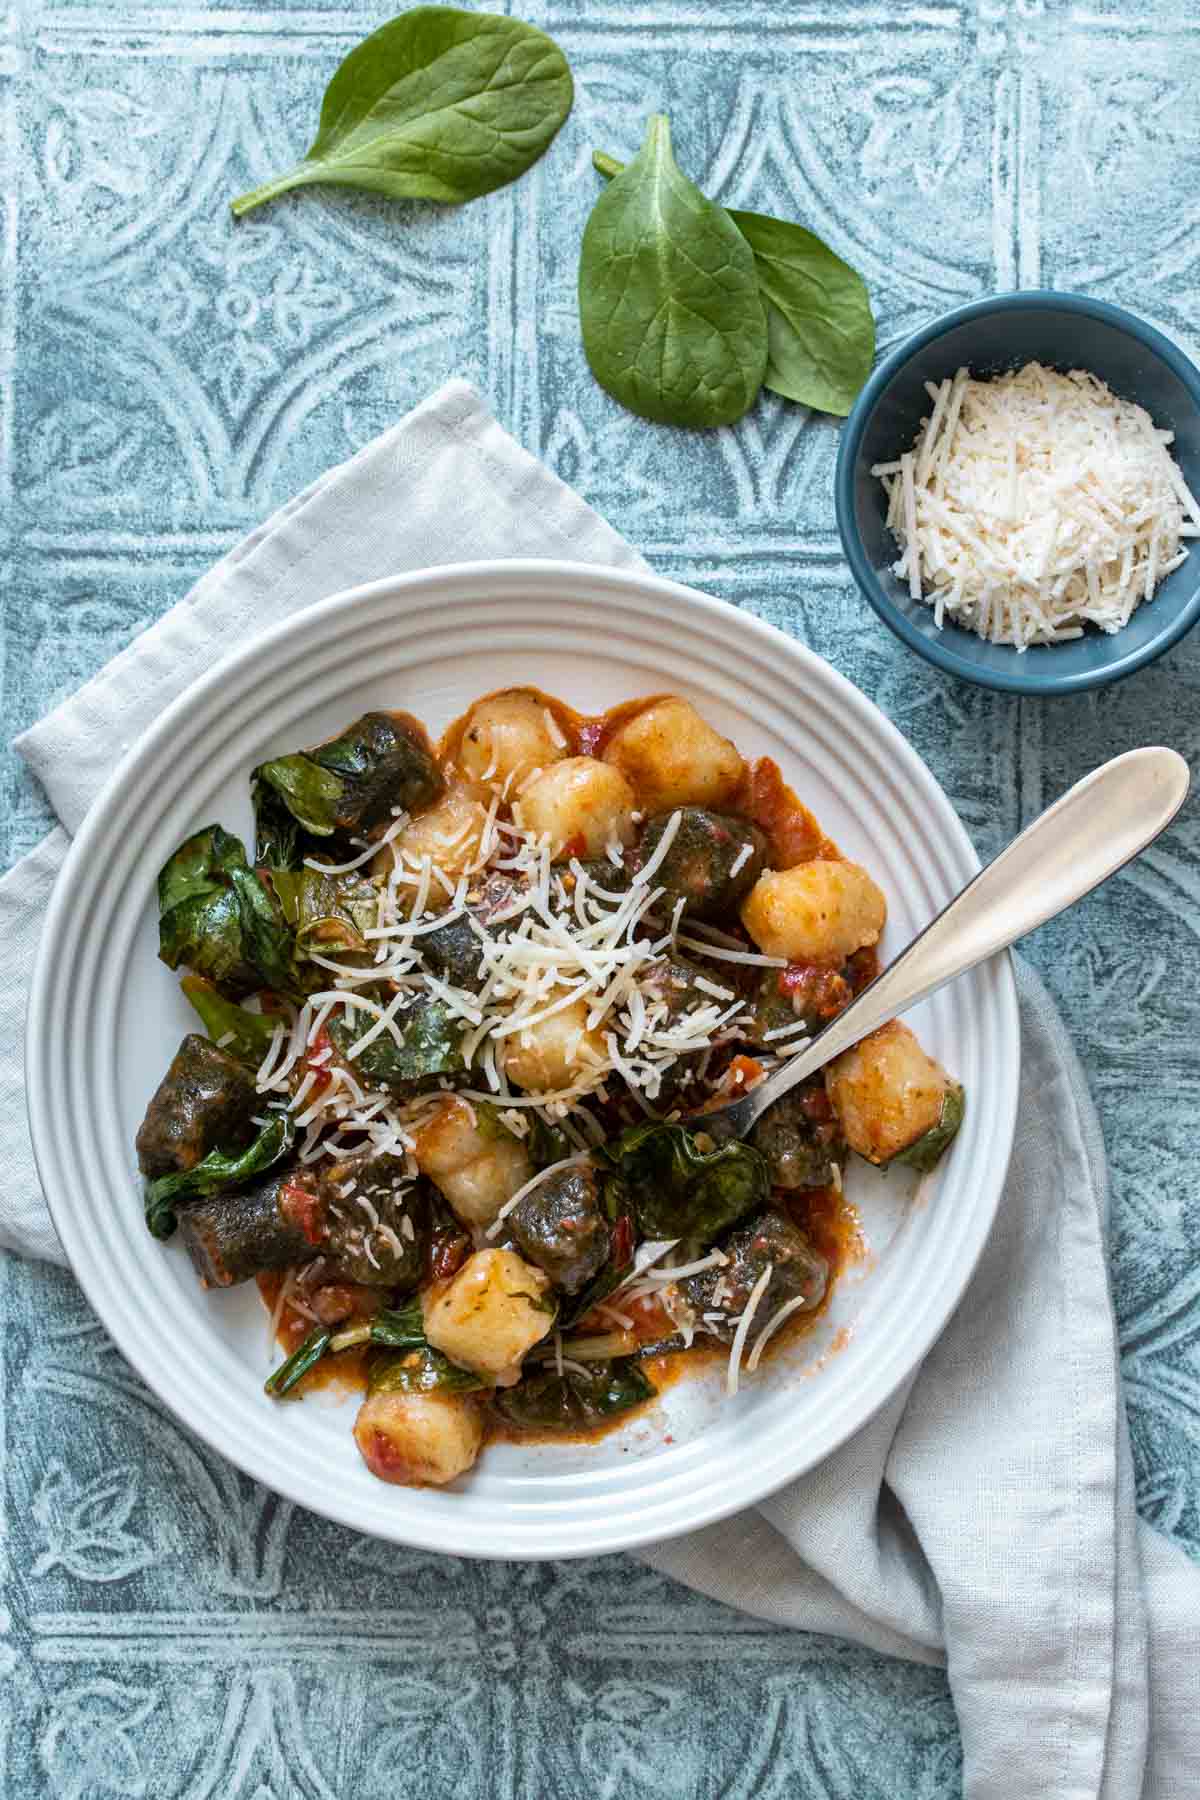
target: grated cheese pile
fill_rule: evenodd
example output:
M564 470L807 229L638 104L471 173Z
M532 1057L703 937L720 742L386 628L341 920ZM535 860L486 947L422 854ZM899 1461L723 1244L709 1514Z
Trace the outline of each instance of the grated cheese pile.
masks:
M434 857L406 852L400 843L407 816L398 812L385 833L336 870L348 872L371 862L378 893L375 923L362 933L365 950L328 956L309 947L307 955L330 976L329 984L279 1019L256 1077L266 1105L293 1114L302 1165L366 1151L403 1160L398 1195L418 1176L416 1137L451 1093L473 1109L486 1102L514 1136L525 1137L535 1116L558 1128L573 1146L571 1154L536 1173L515 1192L476 1241L486 1245L522 1199L561 1169L586 1162L607 1131L590 1106L624 1089L648 1111L680 1057L695 1058L695 1069L678 1083L704 1082L712 1052L735 1040L752 1013L732 966L782 967L785 959L760 954L715 928L692 921L681 931L681 903L666 917L655 876L680 826L679 812L669 820L653 853L624 889L609 889L576 859L565 868L552 862L549 840L531 832L500 815L508 794L495 786L474 855L463 872L453 875ZM771 1271L769 1264L736 1319L722 1301L700 1321L678 1285L690 1276L727 1263L725 1252L675 1240L641 1242L606 1310L624 1331L632 1324L621 1308L652 1296L661 1304L685 1347L713 1321L735 1326L726 1385L734 1394L741 1370L754 1371L766 1342L801 1301L785 1304L749 1338ZM468 1085L444 1076L433 1090L406 1099L371 1086L356 1058L384 1032L400 1043L405 1011L431 991L461 1023ZM505 1076L504 1046L543 1020L582 1001L587 1005L574 1050L581 1071L569 1087L541 1093L515 1092ZM453 985L427 966L422 943L432 930L464 917L478 941L480 990ZM370 1234L390 1233L353 1174L339 1189L334 1217L358 1229L362 1252L374 1263ZM683 949L700 969L686 1011L669 1006L651 969ZM768 1033L779 1041L760 1057L766 1071L803 1046L803 1020ZM512 891L491 915L477 904L482 887L499 875L508 879ZM336 1059L325 1028L338 1017L358 1032L342 1057ZM558 1370L573 1368L557 1332L544 1351ZM447 860L463 850L464 829L443 840ZM285 1286L277 1302L309 1316L295 1292Z
M932 605L939 630L947 617L992 642L1025 648L1081 637L1088 623L1114 634L1188 554L1187 540L1200 536L1200 511L1168 449L1174 433L1156 428L1144 408L1118 398L1096 376L1078 369L1066 375L1031 362L1016 372L985 381L960 368L952 380L925 384L933 407L910 451L871 470L883 481L888 498L887 523L904 551L893 572L907 583L911 597Z
M498 793L486 817L476 854L464 872L452 877L433 858L404 852L398 840L407 819L399 815L383 836L341 870L381 857L392 865L379 880L377 923L365 933L372 957L368 963L307 951L311 960L330 973L331 981L278 1023L256 1081L269 1106L287 1109L302 1132L298 1158L303 1165L362 1149L406 1159L414 1177L416 1136L451 1091L469 1103L488 1102L514 1136L526 1136L532 1116L561 1129L580 1152L605 1138L602 1125L580 1101L605 1098L613 1079L648 1109L680 1057L697 1057L696 1080L706 1073L704 1054L733 1039L748 1002L728 980L729 964L778 967L782 960L747 950L704 926L692 927L705 936L680 936L678 909L669 923L654 914L663 892L653 878L670 846L679 815L667 825L656 851L624 892L605 889L576 861L567 872L552 863L549 842L500 818ZM405 1012L431 991L461 1023L468 1085L445 1078L431 1091L406 1100L369 1084L355 1058L386 1032L400 1045ZM514 1091L504 1073L503 1050L508 1040L524 1041L532 1025L585 1001L587 1026L577 1033L578 1076L568 1088L533 1094ZM431 930L466 917L479 943L481 990L459 987L439 977L423 962L422 940ZM680 1015L651 984L642 986L648 968L684 944L700 967L711 957L712 975L698 978L696 1000ZM515 883L511 901L485 921L471 904L479 882L500 873ZM358 1034L337 1062L323 1034L332 1016L352 1021ZM773 1047L780 1058L802 1046L791 1042ZM447 857L461 845L461 833L446 842Z

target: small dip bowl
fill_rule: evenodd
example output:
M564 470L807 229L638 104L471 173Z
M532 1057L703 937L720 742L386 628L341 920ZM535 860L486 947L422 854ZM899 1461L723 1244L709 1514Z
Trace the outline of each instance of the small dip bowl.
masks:
M932 607L913 598L891 571L901 549L886 524L887 497L882 482L869 471L909 450L932 406L924 383L939 383L965 365L975 377L1003 373L1035 360L1064 372L1077 367L1092 372L1120 397L1144 406L1156 426L1176 433L1170 448L1192 493L1200 495L1200 370L1159 331L1118 306L1077 295L1036 289L999 295L949 311L905 340L885 358L865 385L842 432L835 483L837 519L844 551L859 589L886 625L911 648L939 668L981 685L1017 693L1059 695L1084 691L1122 678L1158 657L1180 640L1200 617L1200 541L1119 632L1111 635L1089 626L1082 638L1018 651L1009 645L994 645L952 622L936 628Z

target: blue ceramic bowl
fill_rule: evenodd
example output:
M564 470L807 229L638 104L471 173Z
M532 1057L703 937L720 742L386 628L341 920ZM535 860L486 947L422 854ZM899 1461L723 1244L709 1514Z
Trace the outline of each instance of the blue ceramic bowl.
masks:
M871 375L843 428L836 474L836 511L844 552L861 592L886 624L912 649L940 668L981 685L1013 692L1058 695L1079 692L1119 679L1153 660L1177 642L1200 618L1200 542L1118 634L1089 629L1081 639L1016 652L949 623L937 630L930 606L912 599L890 570L900 550L885 522L886 498L881 481L869 474L873 464L893 460L911 445L931 406L923 383L939 382L965 364L975 376L1001 372L1035 360L1063 370L1079 367L1094 372L1118 395L1144 405L1157 425L1175 431L1174 453L1192 493L1200 493L1200 371L1162 334L1127 311L1102 301L1045 289L997 295L947 313L899 344Z

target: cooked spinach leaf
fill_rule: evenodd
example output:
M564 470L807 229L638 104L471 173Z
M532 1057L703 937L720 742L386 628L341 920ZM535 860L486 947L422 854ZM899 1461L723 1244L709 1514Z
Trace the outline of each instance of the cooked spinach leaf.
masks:
M426 1343L422 1303L418 1297L399 1308L386 1309L375 1315L370 1324L369 1341L377 1346L408 1350L425 1347Z
M464 1068L461 1047L464 1026L436 996L421 993L405 1011L398 1013L392 1023L402 1042L398 1044L390 1031L383 1031L353 1059L353 1068L372 1085L398 1090L431 1077L454 1073ZM371 1023L361 1012L357 1017L331 1019L328 1028L336 1047L344 1055Z
M426 1347L423 1310L419 1297L414 1297L398 1308L380 1310L369 1321L340 1328L332 1339L332 1348L338 1352L352 1347L368 1345L393 1349L412 1350Z
M363 934L378 923L379 889L357 872L334 877L314 868L302 867L298 869L272 868L270 881L288 925L295 931L297 947L302 955L309 946L327 954L347 951L362 952L368 947Z
M318 183L355 187L396 199L466 202L515 180L544 153L572 108L573 86L568 63L556 44L541 31L514 18L442 6L420 6L386 23L350 52L333 75L323 100L318 133L302 161L292 170L231 202L236 217L293 188Z
M261 866L300 871L305 857L318 853L328 857L332 846L328 840L347 834L359 837L392 817L393 808L415 811L439 799L445 783L420 726L403 713L368 712L335 738L313 748L266 761L252 771L251 786L256 822L256 856Z
M306 831L320 837L332 835L338 824L338 806L342 793L342 783L337 775L325 770L308 755L298 753L272 759L253 770L252 781L265 783L273 789L289 815Z
M362 1343L412 1350L424 1349L431 1358L439 1354L427 1350L419 1302L415 1302L403 1311L382 1311L367 1325L335 1333L324 1327L315 1328L297 1349L266 1380L263 1391L275 1398L282 1398L328 1353L341 1351ZM438 1384L430 1380L424 1389L416 1384L419 1377L410 1373L410 1385L402 1390L397 1386L382 1391L429 1391ZM454 1376L463 1376L467 1372L454 1369ZM466 1385L480 1385L473 1376ZM385 1367L379 1373L386 1380L387 1371ZM371 1391L381 1391L373 1383ZM464 1385L445 1382L444 1386Z
M952 1081L944 1094L938 1121L912 1144L891 1159L887 1166L900 1165L911 1167L924 1174L933 1169L959 1130L965 1111L965 1091L961 1084Z
M456 1393L475 1391L487 1385L478 1375L453 1363L439 1351L426 1344L421 1348L400 1353L384 1354L374 1360L368 1376L368 1394L373 1395L379 1393L415 1394L437 1392Z
M190 1169L160 1177L146 1184L144 1199L146 1222L153 1235L161 1239L170 1238L177 1223L175 1208L178 1202L217 1194L237 1187L276 1164L290 1149L294 1140L294 1129L290 1115L279 1111L273 1114L248 1147L232 1155L214 1149Z
M672 156L668 120L659 114L650 119L643 149L598 198L584 232L579 273L579 302L584 348L594 376L615 398L635 412L660 423L709 428L735 421L751 407L760 389L767 361L767 326L750 248L722 208L707 200L679 170Z
M519 1427L579 1431L642 1404L656 1395L657 1389L632 1357L587 1364L587 1373L569 1369L559 1376L552 1367L527 1372L516 1386L496 1391L491 1402L502 1417Z
M220 878L246 866L245 850L239 839L228 833L217 823L195 833L181 844L160 872L157 885L160 911L166 913L190 901L205 898L220 884Z
M727 215L751 247L768 330L768 353L763 385L780 396L835 415L846 416L869 374L875 350L875 324L866 285L856 271L810 231L793 222L750 211L727 209ZM592 157L597 172L610 179L626 166L600 151Z
M560 1128L551 1124L535 1109L530 1109L530 1125L525 1144L533 1169L538 1172L565 1159L572 1154L573 1147L566 1135Z
M303 867L303 858L318 846L306 833L288 809L280 792L269 783L260 779L260 772L257 768L251 774L251 794L255 824L255 863L271 870L297 870Z
M680 1124L648 1121L634 1127L596 1153L618 1171L635 1209L641 1237L659 1238L686 1237L707 1243L769 1196L769 1179L766 1161L760 1153L744 1142L729 1142L705 1150L698 1146L696 1133L702 1130L702 1116L691 1130Z
M272 1015L252 1013L221 995L212 983L199 976L188 974L181 979L181 989L199 1016L212 1040L239 1060L258 1068L269 1050L279 1020Z
M295 985L292 936L274 900L255 871L248 866L241 842L214 824L186 840L163 867L158 880L160 915L160 958L172 969L185 965L234 997L261 986L289 993Z

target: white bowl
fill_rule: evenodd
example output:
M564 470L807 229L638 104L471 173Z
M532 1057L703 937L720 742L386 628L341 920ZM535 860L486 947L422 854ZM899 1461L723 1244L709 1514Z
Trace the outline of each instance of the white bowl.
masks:
M847 1271L820 1326L724 1403L719 1368L675 1382L648 1413L595 1445L491 1446L474 1472L447 1491L390 1488L368 1475L349 1436L355 1402L277 1405L261 1393L268 1362L266 1317L254 1287L205 1295L179 1247L163 1248L145 1231L132 1140L148 1099L192 1018L173 975L157 960L156 872L183 836L214 818L250 840L249 769L258 761L330 735L369 707L408 708L437 732L484 691L532 682L586 711L668 688L687 696L748 755L770 754L845 852L869 866L890 899L884 956L904 945L979 867L963 828L930 773L890 723L830 666L770 627L696 591L646 575L553 562L515 561L442 568L384 581L327 600L237 652L183 694L126 757L78 834L51 903L32 988L26 1059L31 1130L44 1187L64 1248L91 1303L130 1362L184 1424L253 1477L301 1504L367 1533L425 1548L475 1556L557 1558L629 1548L706 1524L752 1502L814 1465L862 1425L918 1363L962 1296L994 1216L1012 1144L1020 1057L1016 997L1008 958L994 959L932 998L912 1018L926 1045L966 1083L969 1106L956 1144L915 1200L907 1180L854 1165L847 1186L862 1215L870 1254Z

